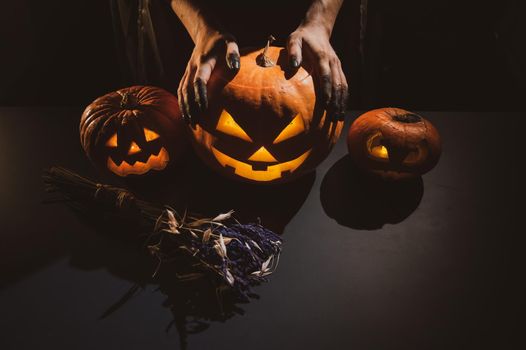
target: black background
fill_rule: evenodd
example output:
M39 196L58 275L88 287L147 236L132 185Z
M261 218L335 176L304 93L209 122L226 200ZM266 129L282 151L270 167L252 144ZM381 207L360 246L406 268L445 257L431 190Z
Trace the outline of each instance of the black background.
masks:
M366 46L366 65L350 52L357 49L353 38L357 29L357 2L348 0L341 12L333 36L333 43L344 63L352 88L352 110L390 105L422 110L519 110L521 91L525 81L524 22L524 2L517 0L498 1L446 0L402 0L398 1L370 0ZM85 105L97 96L130 83L123 79L113 36L109 1L65 0L43 1L3 1L1 12L0 105ZM228 1L235 16L248 22L258 14L244 14L247 6L237 8L234 1ZM278 12L284 14L297 13L297 1L281 1ZM182 51L179 58L183 64L189 56L188 37L181 37ZM276 6L273 1L267 6ZM279 21L279 16L271 21Z

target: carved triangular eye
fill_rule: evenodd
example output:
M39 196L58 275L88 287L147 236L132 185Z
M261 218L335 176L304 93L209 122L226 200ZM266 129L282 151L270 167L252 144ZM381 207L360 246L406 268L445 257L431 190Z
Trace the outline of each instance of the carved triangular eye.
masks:
M145 128L144 127L144 131L145 139L147 142L152 141L159 138L161 136L155 132L149 129Z
M241 128L230 114L225 110L223 110L219 118L216 129L226 134L237 137L244 140L249 142L253 142L246 132Z
M141 149L137 144L136 142L132 141L128 150L128 155L136 154L137 153L141 151Z
M305 131L305 126L300 114L297 114L293 119L281 132L276 138L273 142L273 144L276 144L298 135L303 132Z
M117 138L117 134L115 133L108 139L105 145L108 147L110 147L114 148L118 147Z

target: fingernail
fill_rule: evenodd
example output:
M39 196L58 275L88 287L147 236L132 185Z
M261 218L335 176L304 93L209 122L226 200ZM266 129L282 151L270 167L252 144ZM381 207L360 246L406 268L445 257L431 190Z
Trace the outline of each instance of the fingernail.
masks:
M230 70L231 69L238 70L240 66L239 56L235 54L230 54L228 58L228 62Z
M240 67L240 62L238 57L235 57L232 61L231 66L232 64L233 69L238 70Z
M299 67L299 63L297 59L293 58L292 58L290 62L290 63L293 68L297 68Z

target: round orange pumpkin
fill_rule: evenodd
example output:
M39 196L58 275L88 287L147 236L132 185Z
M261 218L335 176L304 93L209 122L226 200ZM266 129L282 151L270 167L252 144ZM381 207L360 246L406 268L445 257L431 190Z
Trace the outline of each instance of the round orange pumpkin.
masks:
M186 147L185 128L175 96L160 88L148 86L133 86L110 93L98 98L85 109L80 122L80 137L81 143L88 157L99 169L121 177L136 177L164 170L170 165L174 165Z
M368 172L389 180L397 180L413 178L425 173L432 169L438 162L441 152L441 143L439 134L435 127L420 115L398 108L382 108L367 112L355 120L349 130L347 138L348 149L351 157L358 167Z
M240 70L233 76L221 68L215 70L208 84L210 101L206 115L202 116L196 127L191 130L194 148L201 159L213 169L226 176L239 180L255 183L275 183L288 181L314 169L327 155L341 133L343 121L334 121L326 115L324 108L316 103L316 97L312 77L305 69L301 68L294 72L289 71L284 48L270 46L263 50L248 50L240 59Z

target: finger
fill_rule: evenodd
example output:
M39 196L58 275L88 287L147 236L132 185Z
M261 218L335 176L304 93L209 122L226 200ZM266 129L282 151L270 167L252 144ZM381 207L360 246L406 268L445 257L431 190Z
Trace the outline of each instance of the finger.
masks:
M186 79L188 73L188 69L187 69L184 74L180 82L177 92L178 100L182 115L184 120L188 123L190 122L188 114L188 107L185 103L183 95L184 83Z
M301 65L302 59L302 44L301 40L294 37L295 36L290 36L287 43L287 50L289 61L289 65L293 68L297 68Z
M202 79L198 78L193 82L195 101L198 106L200 111L205 111L208 107L207 93L206 84Z
M342 86L341 78L337 62L333 60L330 65L331 65L331 77L332 81L331 92L331 98L330 102L329 107L332 113L331 114L335 120L341 120L341 108L340 104L341 100Z
M194 84L194 92L195 100L200 110L200 111L204 111L208 108L207 85L209 79L214 68L216 63L216 59L212 58L206 62L201 64L198 68L196 72L193 84Z
M185 74L182 90L182 98L183 102L184 110L187 116L187 121L192 125L194 122L192 114L191 99L190 92L194 90L189 87L189 77L191 73L189 71L188 74Z
M349 95L348 83L345 75L341 67L341 62L339 62L340 80L341 78L342 84L342 89L340 105L341 110L342 120L345 118L345 114L347 111L347 106Z
M236 42L234 41L230 41L226 43L226 60L228 68L232 70L239 70L240 66L240 56L238 46Z
M330 66L328 60L323 59L319 61L318 69L319 81L320 86L319 87L321 92L323 104L327 106L331 100L332 90L332 83Z

